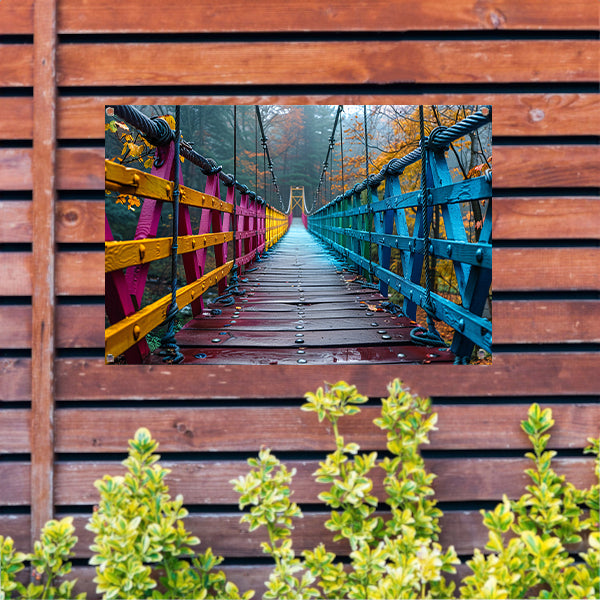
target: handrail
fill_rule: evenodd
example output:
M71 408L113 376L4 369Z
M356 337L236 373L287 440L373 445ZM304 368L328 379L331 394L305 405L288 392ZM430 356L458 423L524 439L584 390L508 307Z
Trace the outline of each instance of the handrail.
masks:
M387 297L389 285L403 296L403 312L415 320L417 306L424 307L430 316L440 319L455 329L451 350L463 363L476 344L491 353L492 323L482 315L491 285L492 261L491 231L492 221L492 169L480 177L453 182L444 155L450 143L486 124L491 122L491 107L486 107L450 127L435 129L425 141L428 219L430 224L433 207L440 207L446 231L446 239L429 237L428 252L431 256L452 261L461 298L460 305L434 293L427 294L421 283L425 250L422 220L423 195L421 191L402 192L399 176L407 166L421 160L421 148L388 162L377 174L370 176L308 216L308 229L370 277L378 279L380 292ZM478 241L468 242L460 204L488 199ZM417 208L413 232L409 233L406 210ZM391 250L399 251L401 268L392 269ZM377 190L381 183L385 183L383 197L379 200ZM371 245L377 245L377 258L372 257ZM361 191L369 191L366 202L361 199Z
M141 363L149 352L145 336L165 321L172 297L170 292L148 306L141 306L150 263L171 256L174 237L156 238L163 203L173 203L172 166L175 160L173 138L167 123L161 120L151 120L133 107L115 107L115 113L145 134L156 147L156 155L151 174L107 160L105 164L105 190L144 198L134 240L114 241L110 225L106 218L105 264L106 286L106 312L111 324L105 331L105 359L110 363L123 353L128 363ZM222 173L220 168L183 144L181 154L202 168L210 167L204 192L179 184L179 234L176 239L178 255L182 256L187 281L176 293L177 309L191 304L193 316L200 317L204 309L203 295L211 286L218 285L220 295L226 290L226 276L231 273L237 274L237 267L246 267L277 242L288 229L288 216L269 205L259 196L229 176ZM201 210L199 230L193 233L189 209ZM215 268L205 273L208 248L214 249ZM235 261L228 259L228 243L236 244ZM220 181L227 186L226 200L220 198ZM235 199L235 190L241 192L240 199Z

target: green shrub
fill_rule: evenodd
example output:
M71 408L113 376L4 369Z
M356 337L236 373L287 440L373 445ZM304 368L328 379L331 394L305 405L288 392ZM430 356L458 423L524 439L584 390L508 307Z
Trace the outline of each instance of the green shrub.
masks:
M437 415L431 412L431 401L408 393L397 379L389 385L376 426L386 432L388 456L379 461L376 453L361 453L358 444L344 440L338 429L339 418L356 415L367 398L345 381L307 395L302 409L316 413L319 421L329 421L336 446L313 475L329 488L318 496L331 510L326 526L336 540L346 540L350 548L350 564L344 564L322 544L297 556L292 546L293 519L303 517L300 508L290 499L293 474L267 448L248 461L251 471L231 482L240 496L240 508L250 507L242 519L252 531L265 526L269 538L261 547L275 562L264 598L455 598L455 584L445 575L455 573L459 560L452 546L444 550L438 542L442 512L437 508L432 485L435 475L427 472L418 449L436 427ZM466 564L472 572L460 582L459 598L600 598L599 484L581 491L552 470L553 451L547 450L553 413L534 404L521 425L534 450L526 454L534 465L525 471L531 480L524 495L514 502L505 497L493 511L481 511L489 538L484 553L477 549ZM183 522L187 515L181 495L172 500L164 480L169 471L158 464L157 443L143 427L130 441L125 476L107 476L95 483L101 500L87 526L95 535L90 563L96 566L97 591L107 600L122 598L240 598L239 589L213 568L223 561L209 550L197 556L193 549L200 541L185 530ZM71 570L72 549L77 541L71 517L48 522L30 555L15 551L12 539L0 536L0 599L71 599L75 581L64 580ZM385 499L391 510L385 519L374 513L381 501L373 495L371 472L383 468ZM595 455L595 475L600 480L600 440L592 440L586 451ZM30 562L36 581L26 586L15 578ZM575 561L567 548L586 539L588 548ZM254 592L246 592L241 598L248 600Z
M374 423L387 433L387 448L392 457L378 462L376 453L360 454L358 444L346 442L337 429L339 418L360 412L358 405L367 401L354 387L343 382L307 395L302 409L315 412L320 422L326 419L331 423L336 448L313 474L318 482L331 486L318 496L332 511L325 527L334 533L333 540L346 539L350 547L350 565L345 566L321 545L297 558L291 544L292 519L303 517L299 507L290 500L293 472L289 472L267 449L260 452L258 460L249 459L250 473L231 482L240 496L240 508L251 507L241 520L250 524L251 531L265 525L270 542L263 544L263 551L274 558L275 564L264 598L454 598L455 586L443 573L455 573L459 561L452 545L444 551L438 542L440 510L436 506L431 485L435 475L427 473L418 446L428 443L428 433L435 429L437 415L431 413L430 401L408 393L397 379L388 386L389 397L382 400L382 413ZM518 501L503 500L493 511L481 511L490 538L484 555L478 548L467 564L473 573L465 577L459 590L461 598L598 598L600 594L600 539L598 520L598 484L587 490L579 490L552 471L551 462L556 453L546 449L553 421L551 411L533 404L522 426L535 451L526 455L535 465L526 471L533 482ZM385 501L391 508L387 521L374 514L379 501L372 493L371 472L378 467L384 470ZM575 563L565 546L580 542L586 532L590 550L580 554L581 562ZM596 454L596 473L600 478L599 440L589 440L593 443L586 451Z
M146 428L140 428L129 443L129 457L122 463L128 468L125 476L105 476L95 484L100 493L100 504L86 527L96 534L91 550L95 553L89 563L96 565L97 590L107 600L118 598L163 598L167 599L188 598L240 598L237 587L226 579L222 572L211 572L223 559L213 555L210 549L196 557L192 548L201 541L187 532L182 521L188 514L181 495L172 500L164 480L169 471L158 464L159 456L155 454L158 445ZM249 598L252 594L247 593L242 597Z

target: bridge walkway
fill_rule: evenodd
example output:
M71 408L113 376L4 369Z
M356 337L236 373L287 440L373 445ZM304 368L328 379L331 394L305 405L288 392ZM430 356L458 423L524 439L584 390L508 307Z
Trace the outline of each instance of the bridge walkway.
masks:
M368 286L324 247L320 241L308 232L299 221L295 221L280 242L269 251L268 256L240 277L239 289L244 294L234 297L234 304L206 303L202 316L192 319L175 335L186 364L258 364L421 363L453 361L454 355L446 348L431 348L415 345L409 336L416 323L402 315L395 315L384 308L388 300ZM152 363L160 363L160 356L156 352L147 359Z

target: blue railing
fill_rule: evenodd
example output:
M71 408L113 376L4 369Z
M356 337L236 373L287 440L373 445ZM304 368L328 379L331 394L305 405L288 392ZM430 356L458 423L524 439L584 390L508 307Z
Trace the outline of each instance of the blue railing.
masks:
M492 337L492 322L482 316L490 291L492 276L492 169L478 177L454 182L445 156L450 143L491 122L491 107L486 107L450 127L438 127L426 138L422 138L420 147L400 159L392 159L378 174L370 176L308 217L308 229L359 268L369 280L377 280L381 295L388 297L388 286L398 291L403 297L403 313L416 320L417 305L424 308L428 316L445 322L455 330L451 348L459 363L467 363L475 344L491 353ZM428 263L430 257L452 260L460 301L454 302L432 291ZM477 242L469 241L461 205L486 200ZM421 160L422 148L425 154L420 191L403 192L399 177L406 167ZM433 211L436 206L440 206L446 238L430 238ZM414 224L410 233L408 212L415 209ZM400 260L392 265L392 249L398 249ZM383 182L385 187L380 200L377 190ZM371 252L373 244L377 246L377 255Z

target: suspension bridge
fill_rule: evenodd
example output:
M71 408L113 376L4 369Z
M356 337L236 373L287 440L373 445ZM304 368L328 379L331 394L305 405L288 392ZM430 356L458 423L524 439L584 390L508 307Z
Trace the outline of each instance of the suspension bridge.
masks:
M105 255L107 328L105 335L105 362L209 364L468 363L475 345L491 353L492 323L483 316L491 285L491 169L479 177L454 182L445 157L451 143L491 122L491 107L484 108L452 126L436 128L426 137L421 110L419 147L401 158L394 158L377 173L368 175L368 144L365 150L368 177L318 209L308 212L303 187L291 187L287 212L276 208L238 181L235 173L225 174L216 162L197 153L182 139L178 106L175 132L161 119L150 119L132 106L116 106L113 114L138 129L157 148L151 174L106 160L106 190L143 198L134 240L115 241L107 218ZM160 300L141 306L151 262L171 258L171 287ZM432 290L432 259L452 261L460 297L450 300ZM198 166L207 177L204 192L183 186L179 155ZM477 240L468 240L461 205L485 204ZM421 162L420 190L403 191L399 178L406 166ZM174 229L170 237L156 237L164 204L170 205ZM256 110L264 153L280 203L281 198L258 106ZM159 348L151 351L146 336L163 323L167 326ZM445 237L432 237L433 211L439 211L444 223ZM436 323L444 322L454 330L453 339L447 344L436 330ZM175 317L184 308L193 317L177 332ZM321 178L327 170L339 116L338 109ZM182 286L177 279L177 265L181 255L186 281ZM199 227L194 232L190 213L200 209ZM390 302L390 290L396 290L400 303ZM296 206L301 212L301 219L292 220ZM414 215L414 225L409 226L409 215ZM208 289L219 290L209 298Z

